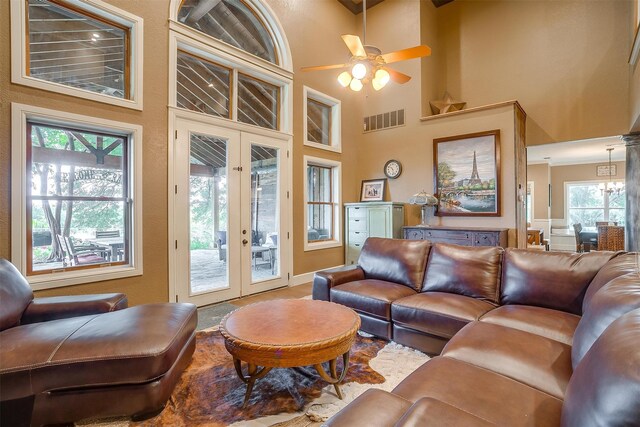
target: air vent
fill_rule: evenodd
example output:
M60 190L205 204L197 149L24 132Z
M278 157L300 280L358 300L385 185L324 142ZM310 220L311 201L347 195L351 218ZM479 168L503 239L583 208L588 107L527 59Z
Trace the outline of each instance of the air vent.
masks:
M405 108L393 111L370 116L364 118L364 133L386 129L405 125Z

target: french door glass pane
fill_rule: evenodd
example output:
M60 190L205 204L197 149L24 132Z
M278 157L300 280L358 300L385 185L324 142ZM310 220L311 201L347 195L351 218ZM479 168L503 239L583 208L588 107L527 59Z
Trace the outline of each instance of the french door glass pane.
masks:
M228 218L227 202L228 198L227 175L227 141L219 138L191 133L190 138L190 270L190 289L192 295L227 287L228 282L227 231Z
M252 282L270 279L279 275L279 246L281 241L279 233L279 150L253 144L251 148L251 216L252 238L251 246L252 276Z

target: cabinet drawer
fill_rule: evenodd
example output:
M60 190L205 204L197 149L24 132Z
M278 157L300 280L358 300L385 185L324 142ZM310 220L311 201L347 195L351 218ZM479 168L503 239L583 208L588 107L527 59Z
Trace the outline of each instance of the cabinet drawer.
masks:
M494 233L475 233L473 238L474 242L474 246L497 246L498 244L497 239L497 235Z
M411 229L406 229L404 238L406 239L413 240L422 240L424 239L424 235L423 230Z
M366 218L351 218L350 216L348 225L349 229L349 232L354 231L359 231L364 232L368 231L367 228L367 223Z
M349 238L348 242L350 243L348 244L355 243L364 243L364 242L368 236L367 232L361 231L356 231L350 230L348 238Z
M367 209L362 207L348 207L347 210L347 217L351 219L352 218L366 218L367 213Z
M449 230L424 230L423 233L426 240L438 239L455 240L470 240L471 236L471 233L467 231Z

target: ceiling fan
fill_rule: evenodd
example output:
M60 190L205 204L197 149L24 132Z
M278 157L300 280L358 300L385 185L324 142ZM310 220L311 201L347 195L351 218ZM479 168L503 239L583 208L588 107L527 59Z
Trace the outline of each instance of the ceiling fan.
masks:
M421 45L384 54L375 46L364 44L357 35L341 35L351 54L350 60L342 64L302 67L301 71L314 71L345 68L351 69L343 72L338 76L338 82L344 87L349 87L354 91L360 91L366 83L370 83L376 91L381 89L391 80L400 84L406 83L412 78L387 66L392 63L431 55L431 49L427 46ZM363 39L366 44L366 0L363 0Z

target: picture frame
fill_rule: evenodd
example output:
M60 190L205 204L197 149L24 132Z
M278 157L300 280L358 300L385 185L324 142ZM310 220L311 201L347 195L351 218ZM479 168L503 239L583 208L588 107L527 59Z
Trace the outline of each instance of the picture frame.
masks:
M609 165L597 165L596 168L596 176L599 177L603 177L616 176L617 174L617 165L613 164Z
M501 216L500 145L500 129L434 139L434 193L438 199L436 215L441 216L465 216L474 217Z
M387 179L374 179L370 180L363 180L361 185L360 202L380 201L384 201L384 195L386 184Z

